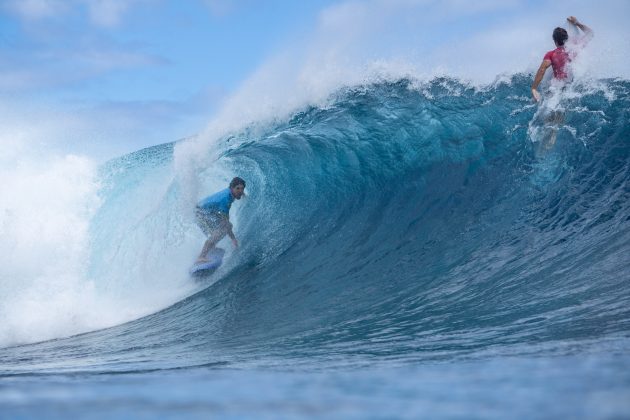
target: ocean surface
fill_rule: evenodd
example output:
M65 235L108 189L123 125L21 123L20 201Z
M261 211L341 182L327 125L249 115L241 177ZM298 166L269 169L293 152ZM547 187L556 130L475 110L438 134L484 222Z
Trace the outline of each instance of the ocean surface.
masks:
M211 142L189 139L144 149L93 168L78 158L69 158L38 177L64 200L41 220L25 222L10 207L1 217L3 263L0 305L0 418L214 417L296 418L630 418L630 81L614 79L576 83L538 107L529 98L530 75L516 75L481 88L451 79L381 81L339 89L327 102L242 129ZM195 201L226 186L233 175L245 178L247 197L233 204L231 215L241 246L235 250L227 240L221 244L227 251L224 265L210 277L196 281L186 274L204 239L192 216ZM44 260L34 268L26 250L35 242ZM62 172L74 187L69 192L54 178Z

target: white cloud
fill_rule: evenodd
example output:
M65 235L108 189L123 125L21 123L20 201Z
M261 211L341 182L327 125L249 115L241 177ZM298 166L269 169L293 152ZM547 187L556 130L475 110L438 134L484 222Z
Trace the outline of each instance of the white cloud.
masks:
M106 27L113 27L119 25L127 12L132 8L142 4L148 4L158 0L6 0L5 8L26 21L42 20L67 16L72 13L78 13L84 16L87 21L97 26Z
M47 18L66 13L70 4L61 0L6 0L5 8L15 13L22 18L28 20L35 20Z
M91 21L97 25L105 27L110 27L117 26L121 21L128 10L143 3L150 3L155 1L153 0L82 0L88 7Z

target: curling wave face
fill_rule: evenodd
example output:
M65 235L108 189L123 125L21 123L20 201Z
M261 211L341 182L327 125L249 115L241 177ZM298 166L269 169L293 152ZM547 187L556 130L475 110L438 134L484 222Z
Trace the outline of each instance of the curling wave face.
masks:
M285 121L258 131L248 130L222 139L218 163L209 158L208 167L219 164L247 180L249 196L235 207L235 227L243 248L232 254L218 282L155 314L118 326L60 340L3 349L0 355L4 371L47 370L134 371L204 365L261 366L288 364L348 365L370 363L401 363L487 354L516 354L564 351L627 338L630 327L630 240L630 83L618 80L598 81L598 87L576 85L561 103L564 118L552 147L531 136L536 109L527 98L529 78L515 75L511 80L480 90L446 78L423 84L402 80L346 89L338 92L328 106L305 109ZM108 268L127 273L133 291L134 250L150 232L183 246L155 251L160 259L189 252L201 243L194 225L182 215L184 190L173 173L173 155L179 145L165 144L109 163L102 172L107 181L99 211L92 221L90 274L107 284ZM146 215L116 228L117 214L134 214L132 205L119 198L131 190L145 198L143 189L157 177L163 190ZM187 259L175 256L169 270L152 272L150 278L162 287L187 268Z

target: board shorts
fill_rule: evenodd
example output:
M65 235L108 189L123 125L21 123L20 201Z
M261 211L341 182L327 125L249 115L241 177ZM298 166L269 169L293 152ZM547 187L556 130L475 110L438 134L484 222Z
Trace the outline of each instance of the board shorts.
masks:
M211 210L206 210L200 207L196 207L195 212L195 217L197 225L199 226L204 234L209 237L212 235L219 235L221 239L227 234L228 230L227 228L229 223L225 214Z

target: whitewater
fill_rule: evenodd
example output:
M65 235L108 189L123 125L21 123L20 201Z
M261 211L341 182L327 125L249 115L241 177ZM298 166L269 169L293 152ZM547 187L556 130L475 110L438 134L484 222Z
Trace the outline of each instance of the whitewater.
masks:
M31 413L27 400L54 417L114 415L134 410L141 415L202 415L207 412L236 417L254 412L263 417L322 416L415 417L429 412L442 417L529 417L620 418L630 414L630 122L630 82L621 78L577 81L553 105L565 118L552 127L528 95L532 75L518 74L481 86L443 76L424 81L410 77L388 78L343 86L322 100L240 126L226 127L210 142L208 134L144 149L100 164L78 156L66 156L41 165L35 160L1 158L0 247L0 406L8 418ZM230 214L242 247L228 250L225 263L213 276L200 282L189 279L188 269L204 240L192 214L197 199L226 186L233 175L247 180L246 198L235 203Z

